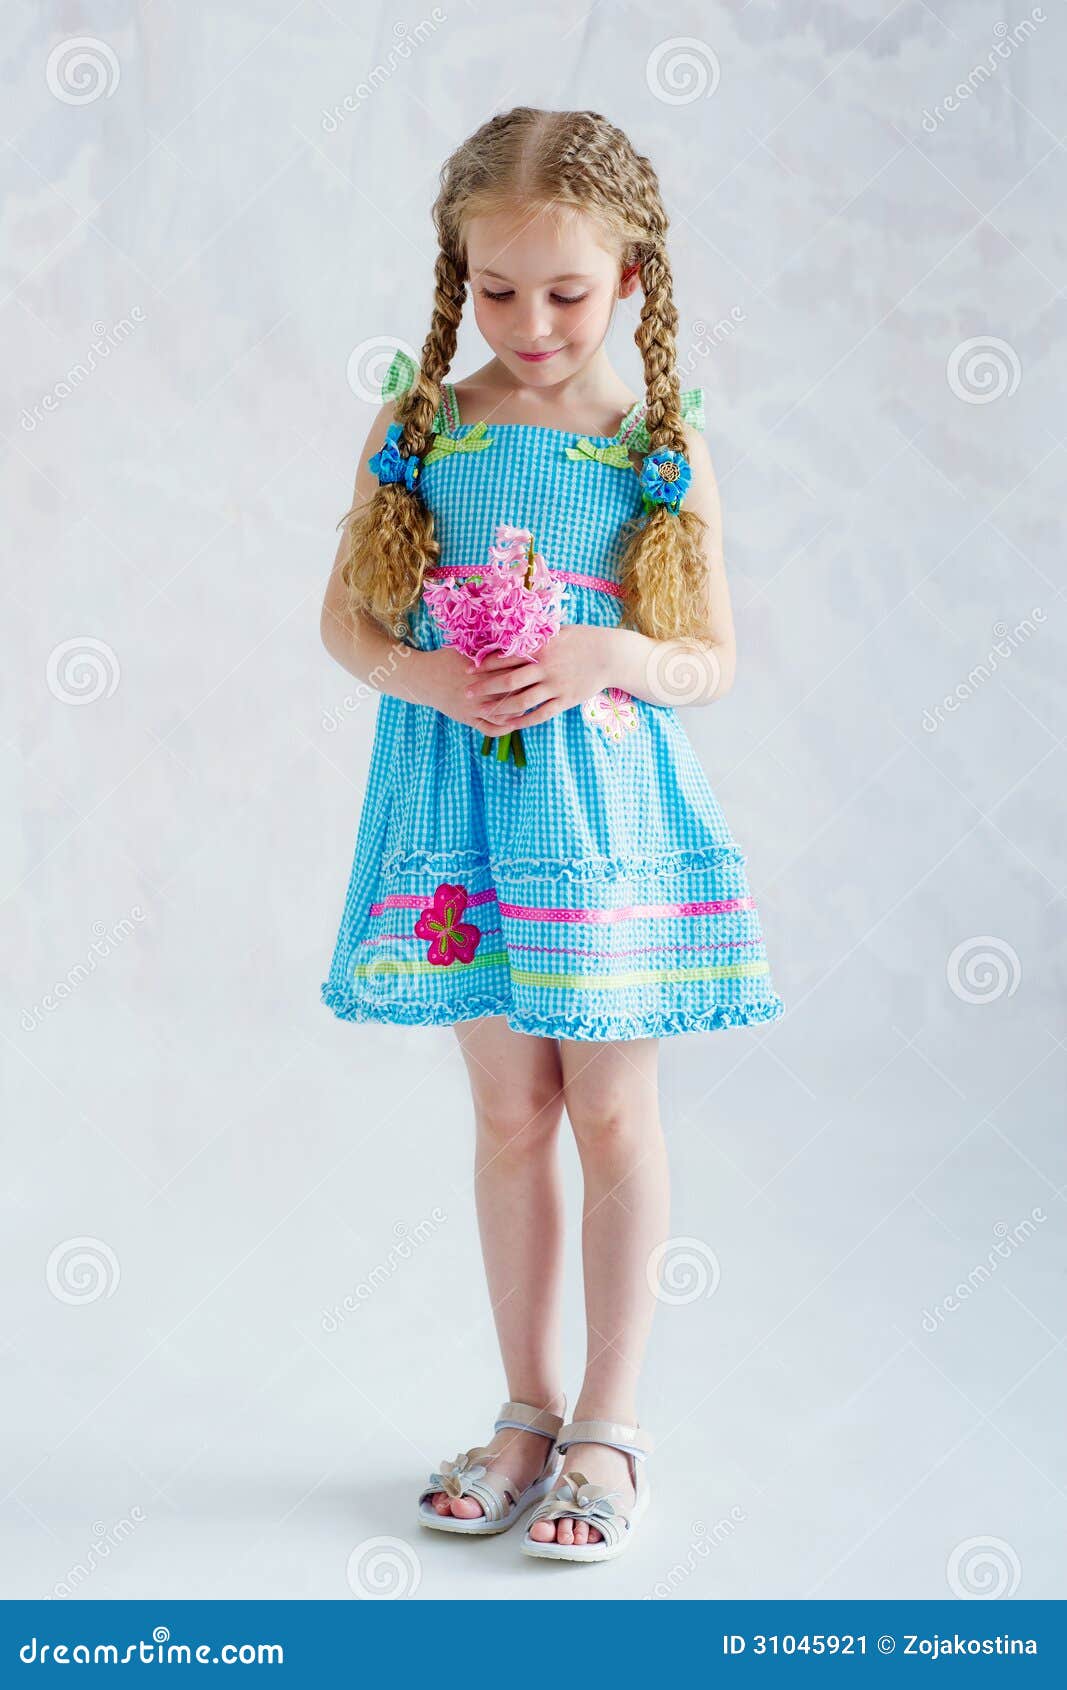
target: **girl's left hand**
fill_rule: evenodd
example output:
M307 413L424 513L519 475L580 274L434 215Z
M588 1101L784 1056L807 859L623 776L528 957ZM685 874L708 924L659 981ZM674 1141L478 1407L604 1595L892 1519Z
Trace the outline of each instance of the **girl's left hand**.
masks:
M481 704L479 714L497 726L501 734L541 723L575 705L585 702L608 683L611 629L584 624L562 624L533 660L492 654L473 670L466 693Z

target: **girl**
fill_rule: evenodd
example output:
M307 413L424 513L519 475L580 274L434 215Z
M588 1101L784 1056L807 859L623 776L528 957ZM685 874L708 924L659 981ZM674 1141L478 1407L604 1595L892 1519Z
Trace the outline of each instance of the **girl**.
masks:
M439 1466L418 1498L422 1524L463 1534L501 1532L537 1500L522 1546L527 1553L576 1561L608 1559L626 1548L649 1496L643 1465L652 1445L636 1419L636 1386L655 1301L655 1264L668 1230L668 1178L656 1096L659 1037L769 1021L781 1016L744 862L674 708L721 698L734 679L734 638L713 469L702 438L701 391L679 392L666 219L653 166L601 115L518 108L491 118L445 162L433 215L439 239L432 318L419 363L394 359L323 604L322 636L332 656L382 694L349 888L323 1001L346 1020L455 1025L469 1079L476 1127L475 1197L483 1254L509 1393L490 1440ZM476 577L502 524L504 543L531 540L566 590L563 623L532 660L495 654L476 665L447 641L421 595L425 581ZM567 1424L558 1356L562 1210L555 1147L564 1110L575 1135L584 1177L583 1248L588 1357L572 1420ZM638 401L610 365L604 344L616 303L640 288L644 398ZM462 383L447 382L467 293L491 359ZM482 750L520 727L525 762Z

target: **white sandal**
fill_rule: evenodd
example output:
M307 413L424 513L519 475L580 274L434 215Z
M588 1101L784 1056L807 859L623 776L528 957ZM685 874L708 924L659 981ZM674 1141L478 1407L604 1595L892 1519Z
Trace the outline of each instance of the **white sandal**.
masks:
M654 1445L640 1426L598 1419L572 1422L563 1427L556 1440L556 1449L563 1452L573 1443L596 1443L618 1449L628 1456L636 1499L630 1507L611 1501L622 1493L607 1487L590 1483L580 1471L564 1473L560 1482L534 1512L527 1523L521 1547L525 1554L540 1558L579 1561L605 1561L620 1555L629 1546L635 1527L649 1505L650 1489L643 1464ZM562 1519L584 1520L601 1534L599 1541L582 1544L538 1541L530 1536L530 1529L537 1521Z
M493 1431L509 1428L536 1433L550 1440L543 1471L522 1491L497 1470L495 1484L487 1480L489 1447L480 1445L458 1455L454 1461L442 1461L419 1495L418 1523L431 1529L474 1535L489 1535L507 1531L530 1504L543 1498L559 1477L559 1466L556 1460L556 1437L564 1423L564 1417L517 1401L503 1402ZM450 1497L470 1496L482 1506L483 1515L468 1519L437 1513L429 1499L442 1491Z

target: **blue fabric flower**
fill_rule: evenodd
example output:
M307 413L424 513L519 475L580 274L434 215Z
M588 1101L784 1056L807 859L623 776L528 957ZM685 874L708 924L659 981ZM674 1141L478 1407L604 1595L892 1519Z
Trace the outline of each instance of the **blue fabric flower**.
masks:
M378 478L380 485L403 482L408 490L413 490L421 469L421 459L413 454L405 458L401 455L398 444L402 431L400 423L393 423L388 426L385 445L368 460L368 467Z
M674 513L678 511L692 478L691 466L684 455L669 448L661 448L651 453L645 458L640 479L645 509L651 509L659 503Z

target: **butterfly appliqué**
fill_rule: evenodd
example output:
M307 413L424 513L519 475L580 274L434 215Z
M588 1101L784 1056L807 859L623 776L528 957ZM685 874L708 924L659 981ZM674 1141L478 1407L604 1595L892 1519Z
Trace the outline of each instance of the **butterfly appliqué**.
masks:
M599 728L609 740L618 743L628 733L634 731L638 725L638 712L630 694L624 690L616 687L608 687L599 692L582 706L582 712L585 719L591 726Z

